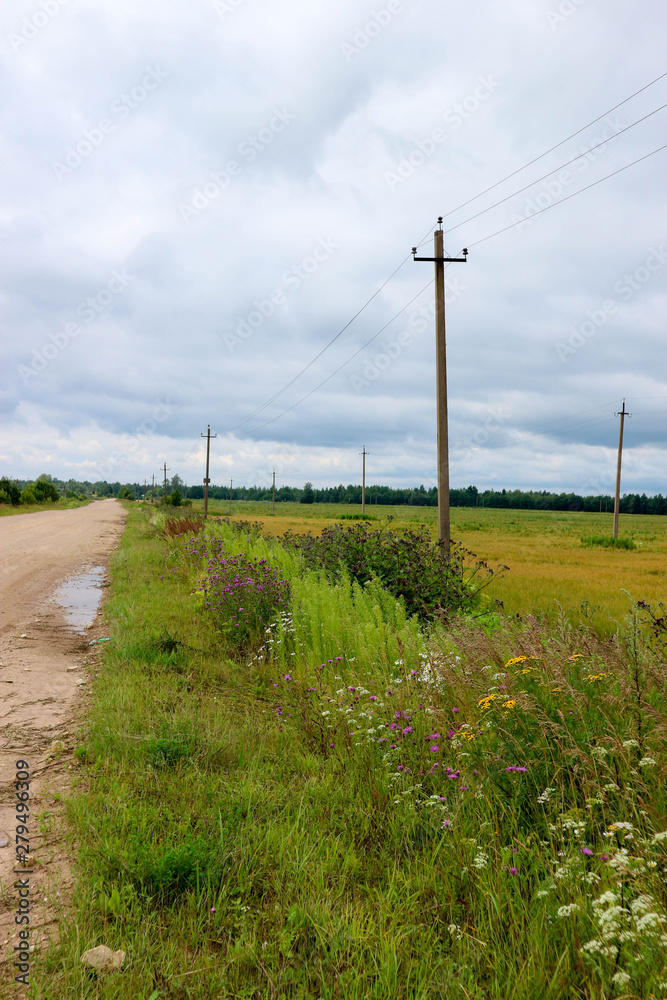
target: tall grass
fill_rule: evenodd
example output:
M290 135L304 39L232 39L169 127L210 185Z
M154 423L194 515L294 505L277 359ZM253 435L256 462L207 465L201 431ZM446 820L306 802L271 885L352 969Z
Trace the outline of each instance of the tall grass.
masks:
M295 555L259 536L239 536L229 525L207 526L206 533L251 558L268 558L290 582L293 598L290 618L276 621L259 656L232 661L219 630L194 593L202 570L180 538L161 539L135 510L112 569L112 594L107 609L112 635L79 751L80 783L68 814L78 846L75 911L62 921L60 943L35 964L37 995L155 1000L162 997L377 998L532 1000L649 998L667 995L667 955L664 618L632 606L625 627L610 638L562 619L549 626L531 616L484 625L458 618L425 630L377 586L333 585L302 568ZM128 952L124 972L97 980L78 963L83 950L101 942Z

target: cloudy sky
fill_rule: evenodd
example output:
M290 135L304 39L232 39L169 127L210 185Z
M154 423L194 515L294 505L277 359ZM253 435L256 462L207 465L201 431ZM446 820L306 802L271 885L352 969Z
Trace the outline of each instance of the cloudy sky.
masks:
M46 472L65 478L150 481L164 463L189 483L202 482L204 448L200 434L211 424L213 482L268 483L274 466L280 484L360 482L360 450L366 445L369 481L406 485L435 483L433 265L411 260L412 245L431 256L433 229L442 214L449 255L469 247L469 262L447 267L447 330L452 484L596 492L613 490L619 411L624 395L633 418L626 422L623 489L665 493L667 388L664 342L667 248L664 233L666 115L665 6L661 0L513 0L464 4L450 0L282 0L19 0L2 10L4 198L0 224L5 310L0 472L23 478Z

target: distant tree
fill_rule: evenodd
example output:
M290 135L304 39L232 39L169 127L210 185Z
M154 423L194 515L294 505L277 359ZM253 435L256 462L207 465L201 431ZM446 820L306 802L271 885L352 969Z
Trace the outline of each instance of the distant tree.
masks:
M116 496L120 499L134 500L135 498L133 493L129 486L124 485L120 487Z
M43 474L35 481L33 489L38 503L56 502L60 496L56 487L53 483L50 475Z
M31 485L26 485L21 492L20 497L22 504L26 505L35 504L39 502L35 493L34 487Z
M15 506L20 504L21 500L21 492L16 482L10 480L6 477L0 478L0 503L10 504Z
M174 489L168 498L168 502L173 506L180 506L182 503L182 495L179 489Z
M300 501L303 504L312 504L314 501L314 496L313 485L309 482L305 482L304 489Z

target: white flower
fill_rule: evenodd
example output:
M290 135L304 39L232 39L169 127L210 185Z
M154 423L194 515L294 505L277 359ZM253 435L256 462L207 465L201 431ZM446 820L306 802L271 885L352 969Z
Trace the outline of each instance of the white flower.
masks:
M538 798L537 802L542 804L549 801L551 792L552 794L556 789L552 787L547 787L541 794Z
M609 830L613 832L617 832L621 830L633 831L633 825L627 822L615 822L610 825Z
M476 856L472 863L473 866L479 869L484 868L488 862L488 855L480 851Z
M639 934L645 933L652 934L657 934L662 930L661 925L665 918L657 913L647 913L635 921L636 929Z
M593 909L601 908L610 903L616 903L618 896L612 890L608 890L597 899L592 901Z
M656 766L656 760L649 756L647 756L642 758L639 762L639 767L651 767Z
M578 911L581 908L576 904L572 903L559 907L557 911L557 917L562 918L567 917Z
M616 954L616 947L604 945L601 941L595 939L588 942L582 946L582 951L587 951L593 954L601 954L603 957L614 958Z
M621 987L623 987L629 983L631 978L630 975L622 971L618 971L612 978L612 982Z
M618 789L618 785L612 782L605 785L603 789L605 791L617 791Z
M638 744L636 740L631 739L624 741L622 745L624 749L638 748Z
M658 833L654 835L651 841L651 844L655 844L661 842L667 838L667 831L663 831Z

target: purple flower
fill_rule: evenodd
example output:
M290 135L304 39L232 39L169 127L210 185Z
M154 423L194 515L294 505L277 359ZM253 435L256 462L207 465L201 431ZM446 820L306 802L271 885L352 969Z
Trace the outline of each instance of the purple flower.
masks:
M585 847L584 847L581 852L584 855L588 856L592 856L594 852L589 848Z
M289 674L285 674L287 675L284 675L284 680L289 681L293 680L292 679L292 678Z
M211 913L215 913L216 911L216 907L212 906L210 910Z
M441 734L437 733L433 733L426 737L426 740L435 740L441 738Z
M335 743L332 743L328 745L333 748L334 746L335 748Z
M603 855L600 855L600 859L605 862L609 860L609 856L605 854L601 854Z
M348 686L348 691L353 692L355 692L357 687L351 686L349 688Z
M436 753L439 752L440 748L437 744L432 744L429 749L432 753Z
M370 695L369 698L369 700L373 701L377 700L377 696L373 695Z
M459 791L463 791L468 790L468 786L459 786Z
M509 870L510 874L515 875L519 874L518 873L518 869L515 867L511 867Z
M417 671L415 670L411 670L410 673L413 676L417 674Z
M457 713L459 712L459 708L457 707L453 707L452 710L453 713Z
M407 727L402 730L402 735L404 736L409 734L413 732L413 728L411 727Z
M455 735L455 731L451 729L446 733L448 739L452 739Z
M443 825L444 828L448 828L451 824L451 821L449 820L445 820L442 825Z

